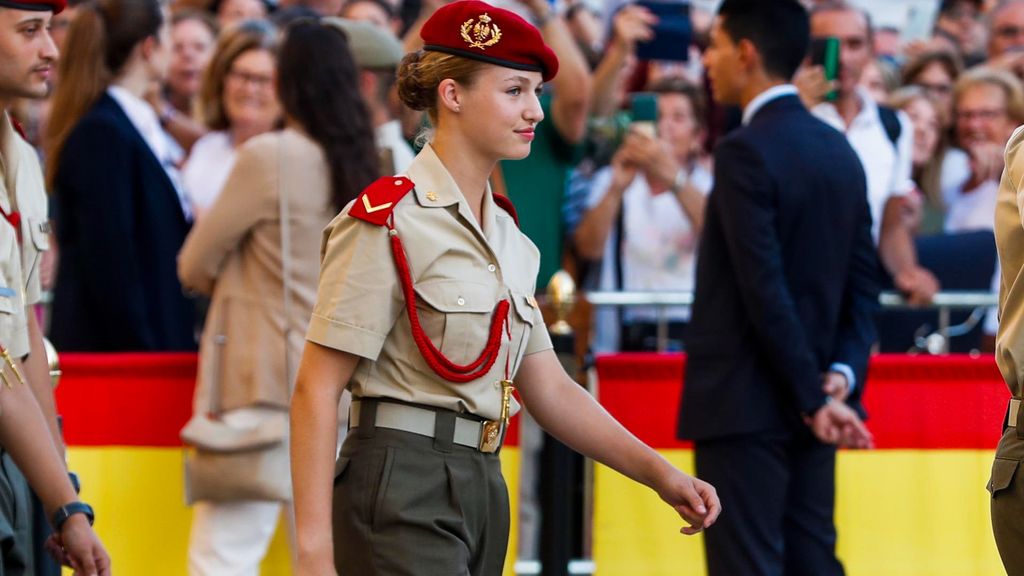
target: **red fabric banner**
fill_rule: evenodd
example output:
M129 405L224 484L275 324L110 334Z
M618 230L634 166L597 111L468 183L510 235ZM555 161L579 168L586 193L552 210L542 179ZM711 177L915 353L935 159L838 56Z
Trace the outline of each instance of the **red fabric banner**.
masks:
M96 354L62 353L60 357L63 374L56 392L59 413L63 416L65 441L70 446L116 446L181 447L179 432L191 416L198 357L192 353L170 354ZM518 417L513 421L505 445L518 445Z
M1009 394L991 355L976 357L954 355L942 357L895 355L877 355L872 358L864 402L869 415L868 425L879 449L993 449L998 440ZM690 445L675 438L679 402L682 391L685 357L680 354L616 354L597 357L600 402L630 430L655 448L686 448Z

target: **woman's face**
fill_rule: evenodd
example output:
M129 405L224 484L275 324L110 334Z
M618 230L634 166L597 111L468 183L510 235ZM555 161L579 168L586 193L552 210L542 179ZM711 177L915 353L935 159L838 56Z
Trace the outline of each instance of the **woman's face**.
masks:
M940 117L944 127L949 126L953 119L953 96L954 80L940 62L933 62L924 67L911 83L924 89L937 104Z
M688 159L696 150L699 140L700 127L695 117L693 106L688 96L677 93L660 93L657 98L658 116L658 136L672 146L677 159Z
M935 154L939 141L941 126L938 113L934 105L928 100L922 97L916 97L901 108L911 120L914 130L912 157L913 167L920 167L927 163Z
M215 39L210 29L199 20L190 19L179 22L171 31L172 55L168 73L167 84L172 93L184 99L192 99L198 92L201 85L202 75L214 51Z
M876 62L870 62L864 69L861 75L860 81L860 85L865 88L876 102L883 103L888 99L889 95L882 72L879 66Z
M217 14L218 22L222 30L232 25L237 22L245 20L259 20L265 18L267 14L266 5L260 0L224 0L221 4Z
M496 159L522 159L529 154L535 135L534 128L544 117L539 99L542 83L542 75L538 72L516 70L495 65L487 65L478 72L472 84L468 87L460 86L461 110L455 113L460 125L479 152Z
M222 97L226 117L232 127L243 127L251 131L269 131L282 115L274 87L276 64L274 56L265 49L251 49L240 54L231 64L225 77Z

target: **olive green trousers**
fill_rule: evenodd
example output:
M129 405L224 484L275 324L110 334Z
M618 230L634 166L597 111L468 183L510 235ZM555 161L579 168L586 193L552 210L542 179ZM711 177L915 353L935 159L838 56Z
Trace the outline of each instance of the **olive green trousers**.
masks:
M374 411L365 402L358 425L351 430L342 447L336 469L333 503L333 532L336 570L340 576L498 576L502 573L508 541L509 523L509 499L497 454L486 454L452 442L456 414L442 409L437 412L434 437L372 426Z

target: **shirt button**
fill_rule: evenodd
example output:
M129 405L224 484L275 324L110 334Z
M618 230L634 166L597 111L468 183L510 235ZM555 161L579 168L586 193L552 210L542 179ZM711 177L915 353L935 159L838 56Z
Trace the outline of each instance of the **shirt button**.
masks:
M491 272L495 272L496 270L496 266L492 264L491 264L487 266L488 271Z
M465 299L461 297L460 296L457 300L457 304L460 306L461 306L465 305Z

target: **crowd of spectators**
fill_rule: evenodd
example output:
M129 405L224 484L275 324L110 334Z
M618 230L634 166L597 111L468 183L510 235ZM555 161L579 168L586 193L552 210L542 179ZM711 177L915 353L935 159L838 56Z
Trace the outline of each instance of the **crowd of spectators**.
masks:
M201 326L177 299L182 284L171 272L188 228L196 229L215 207L239 156L261 134L286 129L304 131L284 114L275 82L296 72L282 70L278 55L280 36L294 20L324 17L344 32L355 63L360 106L328 101L348 114L365 114L376 135L377 153L371 166L330 166L337 178L401 173L412 159L430 122L398 103L393 76L404 53L420 48L419 28L444 0L175 0L165 7L167 28L154 36L133 22L95 21L107 30L107 43L68 42L69 23L82 17L97 19L92 2L77 2L53 20L53 35L63 49L55 92L47 102L25 102L13 111L44 159L53 198L57 249L43 266L44 280L56 296L49 329L64 350L161 350L194 348L199 340L181 337L182 325ZM514 200L523 229L541 251L541 288L558 268L567 268L586 290L691 291L706 196L714 186L712 152L716 139L741 122L740 112L711 102L700 57L714 13L688 6L692 42L664 60L645 60L642 48L659 34L659 16L641 4L587 0L506 0L501 3L536 23L561 61L560 71L541 96L545 115L529 159L502 163L491 180L494 190ZM988 288L995 286L993 216L1004 147L1014 128L1024 122L1024 0L941 0L932 36L907 42L893 26L879 26L852 1L808 1L814 38L835 37L841 43L839 75L833 82L809 60L793 80L813 114L846 135L865 168L876 243L889 285L914 304L927 305L939 289ZM591 340L597 350L649 350L656 345L658 310L601 308L591 324ZM121 105L141 138L122 142L114 135L88 130L97 99ZM148 160L133 164L143 143L173 186L173 197L155 189L133 190L128 206L113 206L103 200L114 186L153 187ZM670 348L683 349L689 309L667 309ZM359 158L327 152L328 164ZM648 123L637 117L647 104L655 113ZM136 274L142 289L122 289ZM317 59L295 65L319 67ZM119 25L127 36L110 33Z

